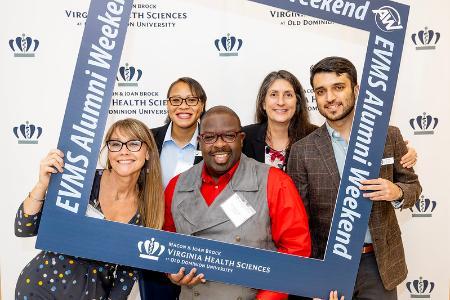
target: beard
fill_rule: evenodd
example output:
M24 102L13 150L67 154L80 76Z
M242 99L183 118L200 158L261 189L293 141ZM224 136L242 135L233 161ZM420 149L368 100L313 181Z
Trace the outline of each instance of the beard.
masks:
M333 121L337 121L341 120L345 118L351 113L354 111L355 105L355 94L353 91L349 98L344 101L348 104L344 105L343 104L342 112L338 113L332 113L328 111L320 106L318 106L319 111L321 115L325 117L328 120Z

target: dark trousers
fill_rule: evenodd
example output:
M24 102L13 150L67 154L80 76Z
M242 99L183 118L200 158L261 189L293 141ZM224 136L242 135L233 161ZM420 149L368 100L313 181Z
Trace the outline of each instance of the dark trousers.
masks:
M140 296L142 300L177 300L180 292L180 287L173 284L169 280L164 273L154 271L146 270L141 270L140 273L139 278Z
M397 300L397 292L396 288L392 290L386 290L383 285L378 269L375 256L373 252L372 253L362 254L358 272L353 295L353 300L376 300L380 299L387 300Z
M360 262L356 281L353 295L352 300L397 300L397 289L390 290L386 290L383 285L378 269L375 256L373 252L372 253L362 254ZM288 300L310 300L311 298L290 295Z

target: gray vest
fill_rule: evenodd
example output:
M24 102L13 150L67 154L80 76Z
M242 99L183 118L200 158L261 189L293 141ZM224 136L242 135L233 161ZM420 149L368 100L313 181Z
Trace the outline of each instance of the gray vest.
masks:
M258 162L241 154L240 163L230 182L209 207L202 196L200 190L202 182L201 175L204 162L199 163L180 175L175 188L171 209L177 232L185 234L237 244L277 251L272 239L270 219L267 200L267 180L270 166ZM257 291L254 289L208 281L204 284L199 284L194 287L183 287L179 299L212 299L216 300L225 299L254 299ZM255 209L256 213L237 229L223 211L219 205L235 193L244 199Z

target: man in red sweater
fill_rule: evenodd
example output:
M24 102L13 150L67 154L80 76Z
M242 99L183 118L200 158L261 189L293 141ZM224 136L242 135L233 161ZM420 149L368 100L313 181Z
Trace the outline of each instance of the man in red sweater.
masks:
M216 106L207 111L201 122L199 140L203 161L170 181L165 191L166 209L164 229L170 231L259 248L308 257L311 250L311 242L306 212L296 188L289 176L280 170L258 162L241 153L245 135L242 131L239 118L233 110L224 106ZM287 299L287 294L259 290L215 282L207 282L197 285L191 285L203 278L201 273L185 286L187 276L170 274L172 281L183 285L179 299L224 299Z

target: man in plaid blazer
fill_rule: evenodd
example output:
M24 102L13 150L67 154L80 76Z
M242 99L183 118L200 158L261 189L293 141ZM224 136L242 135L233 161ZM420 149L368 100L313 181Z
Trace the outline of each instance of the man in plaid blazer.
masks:
M287 171L294 181L301 195L308 215L312 240L312 257L323 259L328 237L340 180L343 170L354 113L355 101L359 91L356 69L352 63L345 58L335 57L326 57L311 68L311 84L314 90L319 111L326 119L326 123L309 135L292 146ZM354 291L353 299L397 299L396 286L406 278L407 270L400 230L395 213L394 208L404 209L412 207L422 191L417 176L412 169L405 169L399 159L408 151L398 128L389 126L380 173L381 178L361 181L363 196L373 201L373 205L369 222L369 229L366 235Z

